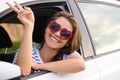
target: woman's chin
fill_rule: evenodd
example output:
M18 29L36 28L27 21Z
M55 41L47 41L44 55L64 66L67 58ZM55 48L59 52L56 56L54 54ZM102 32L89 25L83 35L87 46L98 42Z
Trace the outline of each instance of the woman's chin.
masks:
M60 47L54 44L48 44L48 48L49 47L53 49L59 49Z

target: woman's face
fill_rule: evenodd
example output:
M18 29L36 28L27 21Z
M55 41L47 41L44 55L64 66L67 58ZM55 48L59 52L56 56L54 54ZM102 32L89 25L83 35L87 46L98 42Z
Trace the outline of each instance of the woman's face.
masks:
M70 37L65 38L67 37L64 38L62 35L62 34L66 34L66 32L63 32L67 30L69 32L67 33L71 35L68 35L72 37L72 26L69 21L65 18L64 17L60 17L54 21L53 22L57 23L60 27L60 29L56 31L52 31L51 28L51 26L52 22L49 22L51 23L47 26L45 36L45 44L49 47L55 49L59 49L66 45L66 44L68 41ZM59 28L54 28L57 29Z

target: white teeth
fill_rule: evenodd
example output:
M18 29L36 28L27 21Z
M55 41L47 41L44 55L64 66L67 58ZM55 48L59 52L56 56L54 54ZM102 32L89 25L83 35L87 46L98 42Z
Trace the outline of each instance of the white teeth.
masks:
M51 36L50 38L57 43L59 42L55 39L55 38Z

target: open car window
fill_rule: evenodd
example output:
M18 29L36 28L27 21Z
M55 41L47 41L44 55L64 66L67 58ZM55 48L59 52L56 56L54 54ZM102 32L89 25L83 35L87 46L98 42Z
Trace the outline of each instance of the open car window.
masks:
M68 7L67 6L66 2L60 2L44 3L39 3L39 2L34 4L34 2L31 2L31 5L29 2L29 5L27 5L28 3L26 5L24 4L26 6L32 7L30 8L33 10L35 17L35 24L33 34L33 42L35 46L36 46L41 43L41 42L43 38L43 33L45 29L46 25L51 17L52 17L52 15L60 11L67 10L65 11L69 11ZM12 53L12 57L11 59L13 59L14 55L13 54L15 54L16 50L19 48L20 44L23 34L24 27L22 23L21 25L21 23L17 18L17 14L14 12L9 10L4 12L8 12L4 14L6 16L3 16L0 20L0 25L3 26L3 27L7 32L9 35L12 42L12 45L9 49L8 47L7 54L8 54ZM34 76L36 76L47 72L49 71L44 71L38 74L31 75L26 77L22 77L22 79L25 79L30 78ZM1 49L0 52L0 54L4 54L4 49ZM6 56L6 59L10 58L10 56L9 54L7 58ZM12 60L11 61L9 62L12 62ZM10 60L6 60L8 61Z

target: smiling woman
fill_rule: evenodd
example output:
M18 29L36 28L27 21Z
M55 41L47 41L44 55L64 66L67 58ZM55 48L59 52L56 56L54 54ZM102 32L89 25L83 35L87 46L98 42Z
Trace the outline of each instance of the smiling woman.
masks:
M42 41L41 46L38 51L36 48L32 48L32 35L34 27L34 23L35 19L33 11L28 7L24 7L24 9L19 3L15 2L14 3L16 4L17 8L7 2L7 5L18 14L17 17L23 24L24 26L24 31L22 41L19 49L15 56L13 63L15 63L21 67L21 71L23 76L30 75L28 74L35 73L39 73L41 69L42 70L46 70L55 72L66 73L73 73L81 71L85 69L85 64L83 59L78 52L75 51L79 49L79 45L81 44L81 39L80 30L75 18L74 17L73 15L67 12L63 11L56 14L50 19L46 28L44 32L44 37Z

